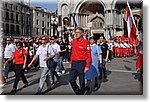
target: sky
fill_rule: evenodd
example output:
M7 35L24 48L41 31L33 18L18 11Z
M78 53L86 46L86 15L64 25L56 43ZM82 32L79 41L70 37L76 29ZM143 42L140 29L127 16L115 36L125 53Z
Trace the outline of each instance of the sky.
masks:
M48 11L50 11L54 12L58 7L58 0L30 0L30 5L34 7L37 6L41 6L43 8L47 8Z

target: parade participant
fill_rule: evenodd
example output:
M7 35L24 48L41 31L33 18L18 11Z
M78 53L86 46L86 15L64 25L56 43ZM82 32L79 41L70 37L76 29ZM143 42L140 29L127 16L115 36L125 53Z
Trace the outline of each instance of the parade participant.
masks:
M139 38L139 42L137 46L138 50L139 48L138 58L136 62L136 69L139 70L140 70L140 75L141 79L143 79L143 35L144 34L140 33ZM142 81L143 81L144 80L142 80Z
M100 67L99 71L100 69L100 77L98 78L102 79L102 75L103 75L105 80L107 78L106 67L106 63L108 62L109 52L108 46L105 42L104 44L105 38L102 34L102 36L100 36L100 42L99 46L101 46L102 52L102 58L103 60L102 65L104 66Z
M92 58L91 57L91 51L89 42L85 39L83 37L84 32L83 28L80 27L76 28L75 32L76 34L76 38L74 39L73 40L72 44L71 61L71 69L69 75L69 81L76 95L84 95L85 91L85 72L86 74L87 70L89 70ZM80 87L78 86L76 82L77 78L78 77L79 77L79 81Z
M130 57L130 47L127 40L123 43L126 48L126 52L128 57Z
M23 43L22 42L18 42L16 43L17 49L12 56L12 57L9 58L5 63L5 65L10 61L14 60L15 68L16 72L15 73L15 79L14 83L13 88L11 91L11 93L15 92L17 90L17 86L20 79L20 77L25 85L22 87L27 87L28 85L28 80L27 82L26 78L24 74L24 70L26 66L27 57L27 53L25 49L23 49Z
M109 39L107 43L108 44L109 54L109 63L113 58L113 45L110 39Z
M64 43L62 38L60 38L62 37L58 38L58 43L60 46L61 51L59 52L60 54L59 67L58 75L59 74L60 75L65 73L65 69L63 63L63 59L65 55L65 53L67 50L65 43Z
M6 40L7 44L4 50L4 55L5 63L10 57L11 59L11 57L15 51L16 49L15 44L14 46L13 42L11 38L7 38ZM13 68L13 61L12 60L10 61L5 65L4 74L5 79L9 78L8 77L8 75L9 71Z
M116 40L115 40L113 44L113 53L114 57L117 57L117 52L118 44Z
M41 94L45 81L47 84L47 90L51 90L51 84L49 78L49 70L50 70L47 66L46 61L49 59L54 57L54 54L53 49L49 43L49 39L48 36L44 35L41 37L42 46L41 44L37 50L36 54L33 58L29 65L27 66L30 67L31 67L32 64L37 58L39 55L39 59L40 67L42 71L39 84L38 88L38 92L35 94ZM47 56L47 52L49 55L50 56Z
M60 59L60 54L58 53L62 50L60 50L60 46L56 43L57 37L51 37L51 45L54 51L55 57L53 58L54 60L54 64L53 68L51 68L52 84L54 84L55 79L54 81L54 75L55 75L58 81L59 77L56 71L55 70Z
M122 41L120 44L121 49L122 53L121 53L120 57L126 57L126 46L124 46L124 42Z
M100 63L102 67L102 57L101 53L102 55L101 47L97 45L95 39L94 41L93 37L91 37L89 38L91 50L92 62L90 66L90 68L86 73L86 79L87 81L86 90L90 90L90 84L92 79L95 78L94 90L95 89L99 88L98 87L98 78L100 74L98 64L99 66L99 62Z
M122 49L120 39L118 42L118 46L117 50L118 54L118 58L121 58L122 56Z

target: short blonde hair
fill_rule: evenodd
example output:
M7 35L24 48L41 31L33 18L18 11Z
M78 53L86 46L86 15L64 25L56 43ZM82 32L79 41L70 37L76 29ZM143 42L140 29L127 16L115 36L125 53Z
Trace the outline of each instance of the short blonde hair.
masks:
M49 37L47 35L43 35L39 38L43 39L41 38L46 38L49 43Z

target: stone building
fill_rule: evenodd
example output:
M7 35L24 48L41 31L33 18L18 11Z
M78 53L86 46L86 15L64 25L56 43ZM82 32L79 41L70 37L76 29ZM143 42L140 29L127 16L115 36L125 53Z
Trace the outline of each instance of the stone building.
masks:
M30 14L31 12L32 25L31 30L32 28L32 36L37 37L37 36L46 35L51 35L51 24L50 26L51 22L50 24L51 20L51 13L47 11L47 10L40 7L31 7L31 9Z
M29 37L31 33L31 29L29 28L31 28L30 19L30 5L29 0L2 0L2 7L0 8L1 14L1 18L0 22L2 25L1 29L3 30L4 37L11 36L15 37L16 38L25 37Z
M74 28L74 21L73 17L74 17L78 25L78 26L82 27L87 31L89 31L89 35L94 35L98 37L100 34L104 34L107 39L108 39L111 37L120 36L123 32L124 27L123 18L125 17L126 1L127 0L58 0L58 10L59 20L60 22L59 27L63 29L60 30L63 30L64 26L69 30L75 29ZM141 0L128 0L134 17L135 18L135 22L138 29L142 29L142 17L143 13L142 10L143 4Z

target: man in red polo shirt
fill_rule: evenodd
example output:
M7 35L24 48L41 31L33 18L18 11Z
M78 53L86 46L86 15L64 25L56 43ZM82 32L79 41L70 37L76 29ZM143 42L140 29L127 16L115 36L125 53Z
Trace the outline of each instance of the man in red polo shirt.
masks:
M69 76L69 81L75 93L75 94L80 95L84 95L85 89L85 74L87 70L89 70L92 58L91 57L91 51L89 42L87 40L83 38L84 32L84 30L82 28L78 27L75 31L76 35L76 39L73 40L72 45L71 62L71 68ZM79 81L80 87L77 85L76 80L79 75Z

